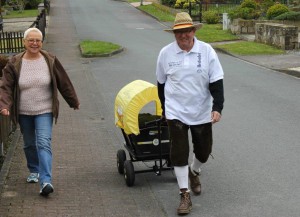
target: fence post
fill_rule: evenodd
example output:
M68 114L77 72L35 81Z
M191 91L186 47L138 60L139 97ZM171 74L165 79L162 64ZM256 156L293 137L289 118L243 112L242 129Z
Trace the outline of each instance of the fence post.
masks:
M36 28L37 28L41 31L43 35L43 39L45 38L45 34L46 22L46 13L44 8L38 16L36 20Z
M0 156L4 156L4 147L8 145L9 141L9 138L10 134L16 130L16 126L12 124L11 119L9 116L6 116L0 115L0 150Z

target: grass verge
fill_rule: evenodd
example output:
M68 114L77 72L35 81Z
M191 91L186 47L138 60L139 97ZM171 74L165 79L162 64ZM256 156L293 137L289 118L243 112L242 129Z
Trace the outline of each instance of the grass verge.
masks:
M151 4L149 5L144 5L137 7L141 10L151 15L160 21L165 22L173 22L175 18L175 16L169 12L165 10L162 8L157 7L156 4Z
M80 42L80 46L81 52L84 57L89 57L96 56L101 57L101 56L105 57L106 56L110 56L123 50L123 48L119 45L108 42L100 41L86 40L84 40Z

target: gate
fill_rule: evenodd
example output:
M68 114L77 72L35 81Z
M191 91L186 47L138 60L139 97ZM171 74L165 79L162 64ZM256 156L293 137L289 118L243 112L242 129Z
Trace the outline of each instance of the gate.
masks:
M193 20L196 21L202 22L202 16L203 12L213 10L213 11L217 11L220 16L224 13L227 13L232 9L240 5L241 0L235 0L234 3L226 3L226 1L220 2L215 2L211 1L211 2L206 1L202 1L196 0L196 2L189 2L189 5L188 12Z
M194 21L199 21L201 24L202 20L202 3L199 1L197 1L193 3L191 2L189 2L189 14L193 20Z

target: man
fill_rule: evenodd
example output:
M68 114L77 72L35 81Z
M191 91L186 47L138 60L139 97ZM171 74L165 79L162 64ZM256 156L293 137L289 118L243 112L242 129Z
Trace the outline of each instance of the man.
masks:
M169 128L171 144L170 156L172 165L173 165L180 191L181 201L177 211L178 215L188 214L192 208L192 203L190 197L190 191L188 185L190 179L190 189L198 196L201 192L201 186L199 176L201 171L200 166L207 161L212 149L212 124L220 121L224 102L223 83L223 70L216 53L212 47L208 44L198 40L195 36L195 32L202 27L201 23L194 24L189 14L185 12L181 12L176 15L173 28L165 30L174 33L176 41L166 46L160 51L157 62L156 74L158 83L158 92L163 111L162 115L166 118ZM193 145L193 158L190 166L188 165L189 153L189 146L188 133L189 129L191 133Z

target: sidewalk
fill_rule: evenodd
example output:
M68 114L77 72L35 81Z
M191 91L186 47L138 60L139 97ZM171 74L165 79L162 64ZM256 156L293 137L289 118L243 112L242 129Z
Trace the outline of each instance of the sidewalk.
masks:
M81 56L78 48L79 40L77 36L75 27L69 15L70 11L69 1L52 0L48 30L44 48L56 54L68 72L78 94L81 104L80 111L71 110L62 98L60 101L60 113L57 124L53 127L53 180L54 192L47 199L39 195L39 185L25 183L28 172L22 147L22 138L18 129L14 136L14 141L5 161L4 169L0 172L0 217L7 217L85 217L106 217L111 216L118 217L141 216L145 217L166 216L161 204L157 202L149 186L145 185L138 188L127 188L124 179L117 171L116 156L118 146L114 145L114 139L106 126L110 123L105 118L105 104L94 99L95 94L99 99L99 91L86 62Z
M116 160L116 154L118 147L114 145L113 136L107 127L106 110L104 103L95 100L95 95L100 95L95 81L85 60L81 58L78 46L78 40L76 30L69 15L70 9L66 2L70 1L51 0L51 9L47 36L44 47L58 56L68 72L78 93L81 104L80 111L74 111L60 98L61 105L60 116L53 132L53 152L54 156L53 167L53 177L54 193L47 198L41 197L39 193L39 185L26 183L26 178L28 174L24 154L22 148L22 138L18 129L14 136L13 143L0 174L0 217L68 217L94 217L106 217L110 216L119 217L139 216L148 217L159 216L157 217L167 216L161 204L158 203L150 188L147 184L138 188L126 188L123 177L117 173ZM283 55L283 62L289 66L294 63L290 56ZM279 60L269 57L268 64L275 64ZM255 63L263 58L256 58ZM299 57L295 64L299 64Z

